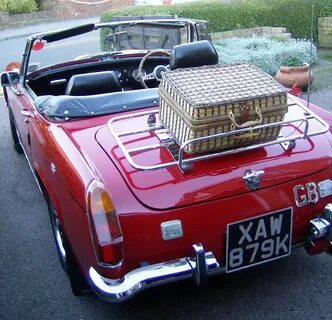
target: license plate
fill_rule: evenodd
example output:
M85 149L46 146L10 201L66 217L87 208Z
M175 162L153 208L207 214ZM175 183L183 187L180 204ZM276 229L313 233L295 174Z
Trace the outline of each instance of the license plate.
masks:
M277 211L251 219L244 220L233 223L227 225L226 256L226 272L230 273L235 271L253 266L284 257L291 253L291 241L292 219L292 208L289 208Z

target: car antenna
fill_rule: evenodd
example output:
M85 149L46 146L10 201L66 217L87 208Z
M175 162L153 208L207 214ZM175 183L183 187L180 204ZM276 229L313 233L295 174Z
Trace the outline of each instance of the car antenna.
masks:
M311 17L310 43L309 63L308 75L309 81L308 80L307 97L307 108L309 108L310 101L311 85L311 80L310 80L312 72L312 66L313 60L312 62L313 50L313 44L314 38L313 40L314 22L314 4L312 4Z

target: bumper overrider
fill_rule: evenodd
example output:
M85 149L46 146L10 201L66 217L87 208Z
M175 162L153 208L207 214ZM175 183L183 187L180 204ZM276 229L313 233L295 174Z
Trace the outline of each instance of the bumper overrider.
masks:
M225 272L225 268L218 263L212 252L204 252L202 244L193 244L194 257L185 257L174 260L142 267L132 271L119 279L109 279L102 276L91 266L89 270L90 284L94 292L99 296L105 300L113 302L119 302L124 301L141 291L150 287L156 286L177 281L191 278L199 285L204 284L209 276ZM315 254L326 251L332 253L332 204L328 204L325 208L324 212L322 216L311 220L310 223L311 228L305 244L306 249L309 254Z
M332 253L332 204L330 203L325 206L323 214L321 216L311 220L310 221L311 230L306 240L305 247L308 253L312 255L321 253L326 252Z

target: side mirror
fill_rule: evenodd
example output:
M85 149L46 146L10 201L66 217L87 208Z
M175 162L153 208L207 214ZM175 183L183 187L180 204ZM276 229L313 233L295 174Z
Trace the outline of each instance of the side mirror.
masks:
M8 72L3 72L1 75L1 86L3 87L7 87L11 86L16 85L19 83L19 73L14 71L10 71Z

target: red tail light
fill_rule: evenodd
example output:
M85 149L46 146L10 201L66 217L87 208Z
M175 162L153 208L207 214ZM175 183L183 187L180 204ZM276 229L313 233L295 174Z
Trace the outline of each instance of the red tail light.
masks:
M123 240L122 233L117 215L110 197L104 186L98 181L94 180L89 186L87 193L87 209L89 216L89 222L97 256L100 262L103 263L115 265L121 262L123 258L123 246L122 248Z

